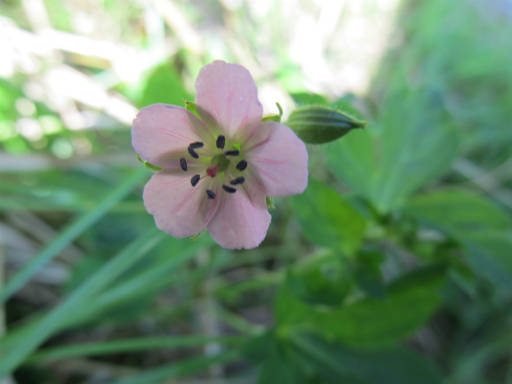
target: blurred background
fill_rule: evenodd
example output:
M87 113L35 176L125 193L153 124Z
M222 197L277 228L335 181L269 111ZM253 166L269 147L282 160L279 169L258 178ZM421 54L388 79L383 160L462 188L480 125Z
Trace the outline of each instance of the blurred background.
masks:
M512 384L512 1L508 0L223 0L185 1L163 0L0 0L0 383L339 383ZM244 65L254 75L265 114L277 114L276 101L284 108L284 120L295 108L310 104L325 105L368 121L368 126L324 145L310 145L310 185L303 195L275 200L268 237L258 249L247 251L227 251L214 244L207 232L194 239L176 240L158 231L142 205L141 190L151 173L138 162L130 144L130 125L139 108L157 102L181 105L194 98L193 83L201 67L216 58Z

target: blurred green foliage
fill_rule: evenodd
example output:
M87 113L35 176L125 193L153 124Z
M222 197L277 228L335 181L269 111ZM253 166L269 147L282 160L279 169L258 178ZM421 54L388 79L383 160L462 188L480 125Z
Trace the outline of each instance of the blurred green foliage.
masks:
M379 64L367 94L321 94L304 88L308 81L286 40L283 2L277 1L266 23L244 17L255 6L243 1L236 10L221 2L153 7L141 2L101 1L93 12L105 28L88 42L90 48L107 36L141 50L122 57L136 62L153 48L150 65L134 77L106 48L97 56L67 50L29 67L29 58L0 83L0 240L0 267L5 269L6 280L0 286L6 329L0 315L0 376L11 375L18 383L108 383L219 382L233 383L476 384L512 384L512 173L510 164L512 143L512 11L507 1L402 0L388 51ZM194 99L192 82L199 68L214 57L232 61L247 56L247 66L274 65L272 76L290 93L290 125L299 132L306 126L311 176L307 190L299 196L275 199L270 232L261 247L246 252L220 249L206 233L194 239L176 240L157 231L141 200L141 188L149 173L138 163L131 148L126 110L158 102L182 105ZM27 32L44 35L41 23L70 35L94 35L79 2L44 0L48 21L27 16L27 1L0 2L1 17ZM102 89L93 100L62 94L41 92L52 88L44 76L64 67L89 84ZM368 126L345 134L343 113L368 122ZM269 36L282 36L258 51L257 43ZM209 49L202 52L193 41L199 33ZM98 100L110 100L109 107L99 106Z

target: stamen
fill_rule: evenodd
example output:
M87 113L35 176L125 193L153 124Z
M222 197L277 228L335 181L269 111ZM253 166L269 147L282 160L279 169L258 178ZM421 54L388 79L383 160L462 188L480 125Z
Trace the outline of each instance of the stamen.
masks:
M230 181L231 186L232 185L235 185L244 183L245 179L243 176L240 176L235 179Z
M197 175L192 176L191 180L191 184L194 188L196 186L200 179L200 175L199 174L195 174Z
M236 166L237 169L241 171L245 170L247 166L247 161L243 160L241 160Z
M199 156L192 147L190 144L188 147L188 152L190 155L192 157L196 159L200 158L199 157Z
M183 171L187 171L187 162L185 158L180 158L180 166Z
M227 156L238 156L240 152L238 151L240 150L230 150L223 153Z
M235 193L236 191L236 189L232 187L226 185L222 185L222 187L226 192L231 193Z
M222 149L224 148L225 144L225 136L221 135L219 135L216 141L216 144L217 148Z
M201 148L204 146L204 143L200 142L194 142L189 145L189 146L194 149Z
M216 195L212 190L207 189L206 192L208 198L211 199L215 199Z

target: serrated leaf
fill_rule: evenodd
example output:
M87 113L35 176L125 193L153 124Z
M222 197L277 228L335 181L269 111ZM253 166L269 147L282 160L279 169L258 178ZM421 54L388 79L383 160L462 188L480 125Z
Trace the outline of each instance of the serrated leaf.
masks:
M387 213L402 206L408 197L419 188L441 176L449 170L458 150L458 139L455 131L441 120L442 111L435 111L426 116L422 108L428 108L424 104L415 105L403 104L408 100L401 100L397 94L397 100L389 101L389 108L382 107L381 112L376 118L376 122L364 130L355 131L342 140L330 143L324 147L327 155L327 163L330 170L357 193L370 200L380 213Z
M358 248L365 232L366 226L366 221L358 211L352 207L350 203L342 198L334 189L330 188L315 180L310 180L307 190L302 195L294 196L291 200L296 213L304 235L309 241L316 244L335 248L343 251L347 253L352 253Z
M417 270L396 280L387 287L387 294L383 299L367 298L361 299L334 309L328 310L311 306L295 297L286 286L282 287L277 297L275 310L278 326L290 333L300 330L314 332L332 340L336 340L355 348L374 348L393 344L404 339L428 320L441 302L439 291L444 283L445 269L439 266L433 266Z
M329 252L319 257L311 258L305 263L299 267L291 269L288 274L286 281L288 288L292 291L295 296L308 303L313 304L318 304L335 307L339 306L345 298L351 287L352 281L350 274L351 272L342 258Z
M464 259L476 274L492 282L506 295L512 290L512 257L510 253L512 246L512 218L497 205L484 197L468 190L460 189L443 189L417 196L409 200L405 207L404 212L429 226L439 230L459 241L465 248Z
M437 384L442 382L440 370L433 364L414 351L409 349L398 347L367 351L354 350L342 345L326 342L318 338L294 335L291 339L291 343L298 353L304 356L303 360L309 365L315 367L315 371L324 379L323 383L366 384Z
M503 211L500 207L484 197L469 190L452 188L446 188L437 190L419 195L410 199L405 206L404 211L408 214L414 216L422 221L446 232L463 238L473 232L479 232L485 230L503 230L512 229L512 218Z

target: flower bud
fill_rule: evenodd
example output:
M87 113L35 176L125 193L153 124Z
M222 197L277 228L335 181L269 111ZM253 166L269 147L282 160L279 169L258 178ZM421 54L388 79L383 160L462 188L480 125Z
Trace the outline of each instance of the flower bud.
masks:
M359 120L343 112L332 108L316 105L310 105L308 106L300 107L293 111L288 118L287 125L294 130L297 135L306 143L317 144L326 143L338 139L353 129L358 128L365 128L366 122Z

